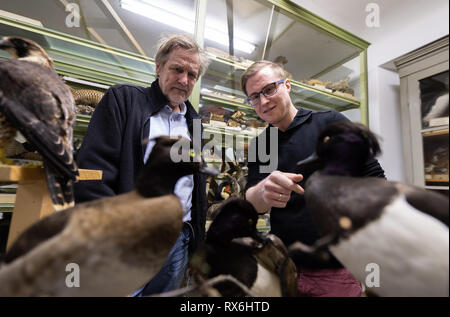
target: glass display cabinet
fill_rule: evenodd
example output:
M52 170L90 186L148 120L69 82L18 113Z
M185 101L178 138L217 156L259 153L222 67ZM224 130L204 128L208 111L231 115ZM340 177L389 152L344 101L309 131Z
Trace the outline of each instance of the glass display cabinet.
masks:
M448 196L449 190L449 61L448 36L447 36L400 58L394 62L399 72L401 83L401 107L404 150L404 159L406 170L406 182L432 190L437 191Z
M336 109L350 116L352 120L368 124L367 73L367 49L370 44L291 2L282 0L112 0L34 0L1 1L0 8L0 36L15 35L30 38L40 44L54 60L56 70L74 90L94 90L100 95L111 85L118 83L128 83L147 86L155 79L155 66L153 58L159 37L164 34L181 33L192 35L206 50L211 61L209 68L196 86L190 99L201 115L205 133L205 141L216 139L215 149L232 149L225 153L236 160L235 148L244 148L265 124L258 117L252 107L245 103L245 96L240 89L240 76L253 61L264 59L274 61L284 67L293 86L291 95L295 106L318 110ZM76 142L80 143L90 119L89 112L79 111L75 130ZM215 167L226 171L229 167L224 163L225 151L220 156L211 153L207 160ZM245 158L238 163L241 172L245 174ZM212 197L230 197L220 191ZM218 188L226 179L218 177ZM0 58L7 58L6 53L0 50ZM227 136L232 144L225 142ZM3 207L11 206L4 202Z

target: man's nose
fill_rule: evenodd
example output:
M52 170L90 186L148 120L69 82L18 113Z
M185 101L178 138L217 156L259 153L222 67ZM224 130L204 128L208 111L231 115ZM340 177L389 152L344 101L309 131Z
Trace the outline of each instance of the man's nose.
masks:
M261 92L259 96L260 100L260 103L261 105L266 103L269 102L269 98L267 97L262 93Z
M182 72L184 73L179 74L178 79L179 83L184 84L182 85L187 85L188 83L188 76L187 72Z

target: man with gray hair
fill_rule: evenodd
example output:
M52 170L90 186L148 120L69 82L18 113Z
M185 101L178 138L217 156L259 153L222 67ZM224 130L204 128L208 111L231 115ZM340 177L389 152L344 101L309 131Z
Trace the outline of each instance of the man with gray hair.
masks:
M172 35L161 40L155 58L157 79L147 88L126 84L115 85L109 88L93 113L86 135L77 157L79 168L102 170L103 176L101 181L78 182L75 186L75 198L77 203L128 192L134 189L136 176L146 161L155 142L151 141L144 145L142 141L164 135L177 137L182 136L192 140L194 119L201 119L188 99L198 78L206 71L209 61L205 53L194 40L184 35ZM207 206L205 176L197 173L181 178L176 185L175 193L180 199L184 212L183 220L185 225L166 262L161 270L156 276L133 295L137 296L155 294L179 288L183 280L188 261L188 252L192 252L203 239L205 232L206 212Z

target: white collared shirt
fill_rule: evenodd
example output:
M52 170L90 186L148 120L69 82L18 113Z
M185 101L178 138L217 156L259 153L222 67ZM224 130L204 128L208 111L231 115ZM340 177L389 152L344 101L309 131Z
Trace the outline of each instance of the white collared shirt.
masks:
M144 157L144 163L146 162L155 143L152 139L160 136L183 137L191 140L185 116L187 109L186 105L183 103L180 107L181 112L178 113L174 113L168 104L156 114L150 117L150 125L149 140ZM191 220L192 192L194 187L193 174L181 178L176 182L174 193L180 200L184 212L183 221L187 221Z

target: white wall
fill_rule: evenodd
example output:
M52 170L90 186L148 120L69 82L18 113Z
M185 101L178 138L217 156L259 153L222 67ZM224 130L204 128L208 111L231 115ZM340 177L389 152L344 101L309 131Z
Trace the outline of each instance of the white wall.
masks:
M379 160L386 172L386 176L391 180L405 181L404 167L403 162L400 111L400 92L399 85L400 81L397 73L383 68L383 65L401 56L444 36L449 34L449 0L381 0L375 1L353 0L292 0L297 4L348 31L370 42L368 53L369 110L369 124L371 129L381 137L383 153ZM379 5L380 11L380 26L371 28L366 25L365 21L368 14L365 9L367 4L372 2Z

